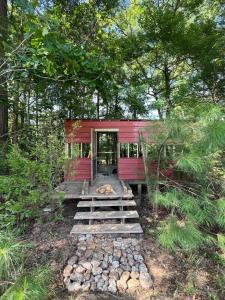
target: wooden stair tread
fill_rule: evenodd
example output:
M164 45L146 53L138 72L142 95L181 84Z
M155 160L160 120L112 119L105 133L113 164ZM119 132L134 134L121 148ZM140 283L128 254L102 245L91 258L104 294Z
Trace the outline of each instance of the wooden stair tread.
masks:
M79 220L84 220L105 219L111 219L130 218L139 218L137 211L133 210L135 211L106 211L88 212L77 212L74 217L74 219Z
M136 202L133 200L100 200L98 201L80 201L77 206L78 207L110 207L117 206L115 207L124 206L136 206Z
M85 225L81 224L77 225L74 225L70 233L71 234L97 234L124 233L143 233L143 231L139 223L131 223L129 224L101 224Z

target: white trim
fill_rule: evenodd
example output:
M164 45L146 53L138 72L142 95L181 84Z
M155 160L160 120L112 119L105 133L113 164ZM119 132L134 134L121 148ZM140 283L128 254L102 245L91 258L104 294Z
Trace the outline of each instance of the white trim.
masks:
M94 129L95 132L119 132L119 129L117 129L111 128L113 129L109 128L105 128L101 129L97 128L99 129Z

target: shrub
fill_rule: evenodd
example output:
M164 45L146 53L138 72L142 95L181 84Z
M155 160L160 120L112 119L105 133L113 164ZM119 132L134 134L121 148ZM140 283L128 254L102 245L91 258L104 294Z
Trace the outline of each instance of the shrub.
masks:
M47 148L43 142L38 144L29 152L20 149L18 145L12 146L7 158L10 171L9 176L0 176L0 199L2 203L0 210L0 228L10 227L21 224L24 225L28 221L36 218L41 215L41 208L48 203L50 203L54 192L54 188L60 181L63 165L63 157L64 153L62 149L62 143L55 138L52 137Z

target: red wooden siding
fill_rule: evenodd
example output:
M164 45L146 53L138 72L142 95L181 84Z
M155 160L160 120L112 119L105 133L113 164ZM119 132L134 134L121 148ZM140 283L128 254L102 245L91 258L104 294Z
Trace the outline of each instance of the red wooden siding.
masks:
M72 161L72 159L70 165L67 169L66 167L64 179L69 181L78 180L76 181L87 179L91 179L91 159L89 158L80 158L75 161Z
M119 165L118 175L119 179L124 180L145 180L144 167L143 159L141 158L119 158L118 167Z
M150 121L152 122L146 121L138 121L112 120L85 120L77 121L71 120L66 120L65 127L65 138L66 142L89 143L91 142L91 128L98 129L118 129L118 141L122 143L130 142L131 143L138 142L139 138L139 130L146 127L150 124L158 122ZM76 125L78 126L76 129Z
M139 133L140 129L147 128L159 128L158 121L154 121L120 120L85 120L77 121L69 119L65 121L65 142L70 143L91 143L91 129L114 129L118 130L118 141L121 143L135 143L139 142ZM119 179L126 180L145 180L144 171L144 166L142 158L118 158L118 175ZM85 158L72 161L72 165L71 169L67 172L65 172L65 180L78 180L91 179L91 159ZM148 136L149 132L143 135Z

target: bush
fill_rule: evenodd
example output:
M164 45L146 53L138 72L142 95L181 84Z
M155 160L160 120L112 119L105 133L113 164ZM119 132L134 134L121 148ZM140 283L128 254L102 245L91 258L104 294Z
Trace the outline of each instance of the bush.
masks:
M41 142L34 147L30 152L21 150L18 145L13 145L7 157L7 161L10 171L9 176L0 176L0 195L2 204L0 210L0 228L11 227L20 224L25 225L27 221L37 218L41 215L41 208L48 203L50 203L53 196L55 186L60 182L62 173L64 152L61 143L56 138L52 137L49 141L48 146Z

